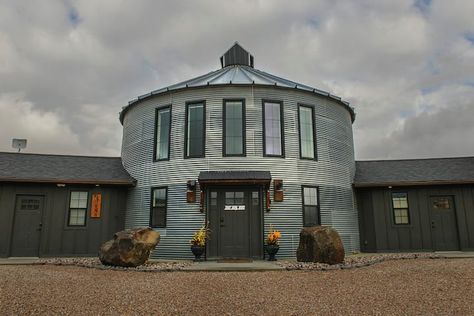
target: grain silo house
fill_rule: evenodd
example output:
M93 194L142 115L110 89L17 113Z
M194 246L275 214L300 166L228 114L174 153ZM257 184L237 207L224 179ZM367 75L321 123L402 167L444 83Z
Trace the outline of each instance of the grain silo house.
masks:
M282 232L278 258L294 258L299 241L300 230L305 226L322 225L332 226L340 233L347 253L359 251L372 252L474 250L474 157L355 161L352 128L355 117L353 108L338 96L255 69L255 58L236 42L220 59L221 69L138 97L123 108L119 118L123 126L122 157L97 157L12 153L0 153L0 257L96 256L99 246L117 231L138 226L150 226L161 233L161 241L152 256L156 258L192 259L189 241L196 230L207 222L211 230L211 239L206 248L206 259L227 258L264 259L264 238L272 226Z
M279 257L294 257L302 227L320 224L333 226L340 232L346 251L350 252L359 250L359 235L357 214L354 204L352 185L355 172L352 126L355 115L348 103L329 93L273 75L255 68L253 56L236 42L220 59L222 68L195 78L151 92L132 101L120 114L123 130L122 159L125 168L137 182L136 186L129 190L125 226L130 227L151 225L161 233L162 238L155 255L159 257L183 258L191 257L188 241L193 232L208 221L213 236L207 248L207 258L234 257L263 258L264 235L271 225L283 232Z

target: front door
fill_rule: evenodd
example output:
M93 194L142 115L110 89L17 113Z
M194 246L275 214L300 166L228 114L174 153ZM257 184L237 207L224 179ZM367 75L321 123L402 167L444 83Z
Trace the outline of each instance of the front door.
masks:
M456 217L453 199L451 196L438 196L430 198L430 202L432 225L432 232L434 247L434 249L440 251L459 250L458 234Z
M12 236L10 256L15 257L37 257L39 253L39 249L41 230L41 222L43 206L43 197L41 196L18 195L16 198L15 208L14 223L12 234Z
M211 230L211 238L209 244L208 254L210 258L261 258L262 252L261 218L262 214L261 210L260 193L259 189L237 188L230 189L220 189L210 190L208 209L209 226Z

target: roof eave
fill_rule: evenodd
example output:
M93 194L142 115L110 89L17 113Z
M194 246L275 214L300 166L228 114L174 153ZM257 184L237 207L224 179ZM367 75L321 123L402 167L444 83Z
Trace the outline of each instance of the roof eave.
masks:
M360 183L354 182L353 186L356 188L360 188L383 187L397 187L416 186L420 186L443 185L459 185L474 184L474 179L472 180L438 180L416 181L400 181L378 182L364 182Z
M119 119L121 124L123 125L123 120L126 113L130 108L132 106L136 104L146 100L154 96L163 95L167 93L178 92L182 90L200 88L206 88L216 86L220 87L225 86L241 86L243 87L248 86L271 87L282 89L296 89L299 91L315 94L321 97L327 98L340 104L346 108L349 112L351 116L351 121L354 122L355 120L356 114L353 107L350 106L349 102L343 100L339 97L329 94L321 93L316 89L310 90L304 89L297 87L286 87L277 85L263 84L253 83L247 84L249 83L242 84L229 82L229 83L216 84L210 85L188 86L183 87L174 89L163 89L157 90L156 89L157 93L151 92L147 94L140 96L133 100L129 101L128 105L122 108L122 110L119 114Z
M82 185L105 185L122 186L126 186L131 187L136 185L136 180L108 180L86 179L39 179L17 178L0 178L0 183L29 183L36 184L34 183L41 184L66 184L71 185L75 184Z

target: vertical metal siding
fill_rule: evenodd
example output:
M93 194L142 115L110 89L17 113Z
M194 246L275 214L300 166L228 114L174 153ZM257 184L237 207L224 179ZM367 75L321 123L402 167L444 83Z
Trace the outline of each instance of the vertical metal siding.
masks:
M301 185L320 186L320 204L322 224L333 226L340 232L347 252L359 251L359 235L357 214L353 203L352 182L355 171L351 118L349 112L342 105L322 97L296 90L251 86L226 86L183 90L154 97L136 105L127 112L123 124L122 158L126 169L137 181L137 187L130 189L127 206L126 227L149 225L150 186L168 186L168 202L167 225L166 229L156 229L162 233L162 239L153 256L163 258L191 258L189 240L194 232L205 221L205 214L199 212L199 203L187 204L185 194L187 180L197 179L200 171L215 170L269 170L273 179L283 179L285 198L283 202L273 202L271 211L264 214L265 234L271 224L283 232L279 257L294 257L299 240L299 234L302 224ZM247 157L222 157L222 101L226 98L246 98L246 117ZM285 158L263 157L262 122L262 99L282 100L284 115ZM184 159L184 139L185 101L206 100L206 158ZM300 160L297 121L297 103L313 105L315 110L318 161ZM166 104L172 104L172 122L170 160L153 162L153 152L154 114L155 108Z

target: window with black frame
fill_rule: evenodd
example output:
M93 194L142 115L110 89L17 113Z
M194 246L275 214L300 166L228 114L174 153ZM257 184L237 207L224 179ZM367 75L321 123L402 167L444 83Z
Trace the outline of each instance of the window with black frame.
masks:
M281 102L265 101L263 103L263 110L264 138L264 155L269 156L284 157L283 125L283 107Z
M409 210L408 198L408 194L405 192L396 192L392 193L392 200L393 214L394 224L397 225L409 225L410 223Z
M303 186L302 189L303 211L303 224L305 227L319 225L320 223L319 206L318 187Z
M245 156L245 105L244 100L224 100L223 111L224 124L223 145L224 156Z
M314 110L312 106L299 105L298 109L299 125L300 154L300 158L305 159L316 159L315 133L314 116Z
M167 187L161 187L159 188L152 188L152 197L151 206L150 223L151 227L162 227L160 228L166 227L167 203Z
M185 139L185 157L188 158L204 157L205 155L205 106L204 102L197 102L195 103L188 103L186 106L186 124L185 128L186 132Z
M171 107L166 107L157 109L156 114L156 131L155 135L156 139L155 156L155 160L164 160L169 159L170 140L171 124Z
M86 222L88 203L88 191L71 191L70 194L69 208L68 221L68 226L85 226Z

